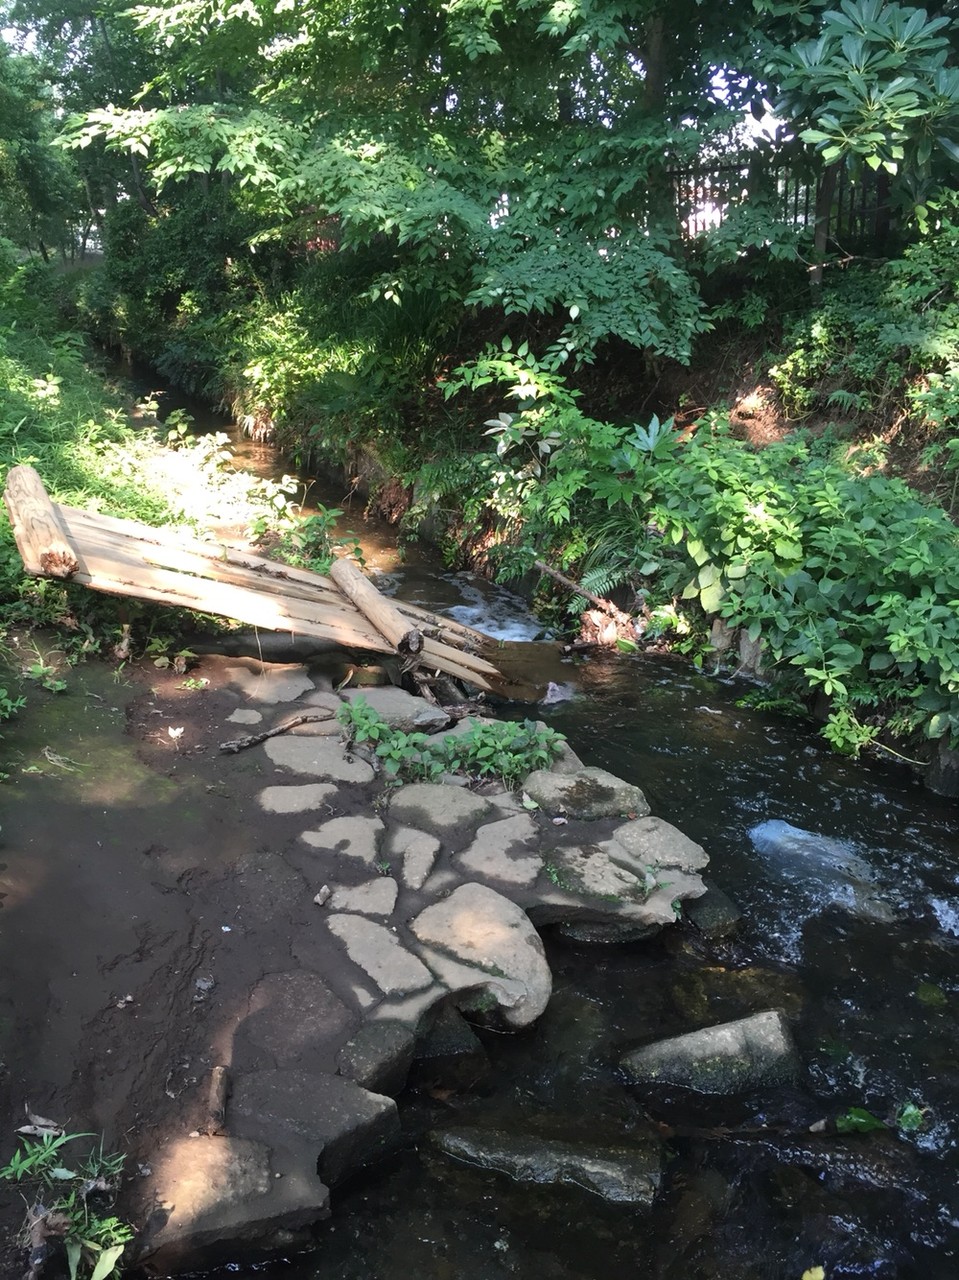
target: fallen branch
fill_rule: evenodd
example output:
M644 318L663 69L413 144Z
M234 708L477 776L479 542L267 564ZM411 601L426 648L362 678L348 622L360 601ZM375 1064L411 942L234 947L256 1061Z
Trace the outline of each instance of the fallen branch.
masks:
M330 711L298 715L273 728L254 735L228 741L220 744L219 749L220 753L235 754L242 750L259 744L268 739L286 732L303 724L328 720L334 717L334 712Z
M535 568L546 574L577 595L589 601L598 608L612 617L619 625L631 625L632 619L610 601L593 594L574 581L558 571L552 568L540 560L535 560Z

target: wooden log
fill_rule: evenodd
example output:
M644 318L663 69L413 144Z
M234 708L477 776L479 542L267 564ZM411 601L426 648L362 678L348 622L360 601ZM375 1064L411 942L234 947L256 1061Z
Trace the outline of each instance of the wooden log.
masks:
M8 472L4 500L11 522L16 542L27 573L36 576L47 576L62 579L70 578L78 570L78 559L68 540L54 505L51 501L36 470L30 465L17 465Z
M424 637L418 629L410 626L393 605L385 599L351 561L344 558L332 562L329 575L336 585L364 616L397 650L404 658L416 658L423 652Z

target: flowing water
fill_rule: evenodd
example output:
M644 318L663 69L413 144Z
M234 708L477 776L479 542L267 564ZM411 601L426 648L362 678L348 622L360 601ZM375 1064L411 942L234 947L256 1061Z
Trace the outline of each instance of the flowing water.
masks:
M827 1278L865 1276L953 1280L959 1272L959 1201L956 1106L959 1095L959 836L956 807L925 792L905 769L856 763L831 755L806 724L738 708L742 682L713 680L666 658L614 657L562 664L521 601L471 575L445 573L426 558L400 564L387 532L363 526L353 517L383 588L523 645L528 667L553 687L534 714L565 733L581 758L642 786L654 811L707 847L711 875L743 909L744 921L736 940L709 944L684 924L652 943L603 948L577 947L547 936L556 992L538 1027L515 1037L484 1036L492 1072L481 1090L415 1093L403 1105L408 1146L362 1185L338 1189L315 1253L260 1268L232 1267L231 1274L289 1280L479 1280L504 1276L590 1280L645 1275L673 1280L799 1280L807 1269L823 1267ZM528 1188L429 1155L428 1129L468 1124L611 1145L647 1131L651 1118L668 1142L663 1192L651 1216L607 1206L584 1191ZM646 1094L629 1086L616 1064L632 1045L768 1008L783 1008L790 1017L805 1070L800 1086L716 1101ZM873 1133L811 1134L810 1124L865 1107L889 1126ZM896 1127L907 1103L922 1111L920 1128Z

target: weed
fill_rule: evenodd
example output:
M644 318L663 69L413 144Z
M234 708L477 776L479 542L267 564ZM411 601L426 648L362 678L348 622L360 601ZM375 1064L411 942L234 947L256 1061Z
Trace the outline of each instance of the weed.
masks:
M552 729L541 727L531 721L515 722L473 723L465 733L447 736L437 741L420 732L408 733L392 728L359 696L339 709L337 717L352 742L370 744L388 775L413 780L432 780L445 773L458 773L479 778L498 778L508 787L514 787L533 770L546 768L559 753L564 737Z
M109 1212L124 1163L123 1154L105 1154L102 1141L76 1163L66 1163L66 1146L94 1135L65 1133L56 1128L44 1129L37 1138L21 1136L21 1144L7 1165L0 1169L0 1179L20 1186L29 1205L23 1235L25 1244L30 1243L39 1225L45 1238L57 1237L63 1240L71 1280L107 1280L120 1274L122 1256L135 1233L130 1225Z

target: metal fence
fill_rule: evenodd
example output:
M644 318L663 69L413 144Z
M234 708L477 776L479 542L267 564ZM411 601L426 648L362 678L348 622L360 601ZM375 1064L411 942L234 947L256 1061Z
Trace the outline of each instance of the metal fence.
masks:
M692 240L723 222L731 209L743 203L748 194L763 194L782 220L797 229L813 231L816 219L816 183L786 165L762 166L754 158L741 161L677 170L670 174L676 211L686 239ZM853 180L844 169L839 172L829 213L828 237L838 247L849 248L880 244L889 232L890 212L887 175L867 170Z

